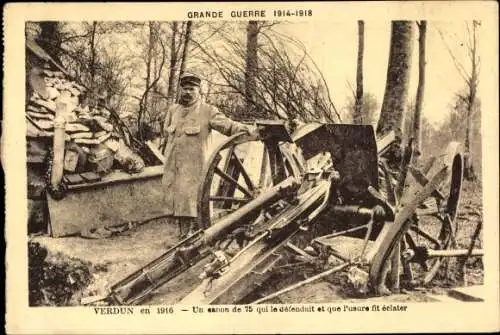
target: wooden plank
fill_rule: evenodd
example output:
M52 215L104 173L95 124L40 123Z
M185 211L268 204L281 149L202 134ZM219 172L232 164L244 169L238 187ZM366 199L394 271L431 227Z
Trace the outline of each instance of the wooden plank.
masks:
M26 39L26 47L39 57L45 60L49 61L54 65L62 72L68 76L69 76L69 73L57 62L50 56L48 55L46 51L41 48L34 40L30 39Z
M131 181L140 180L144 180L158 177L163 175L163 166L159 165L160 166L155 166L145 167L143 171L139 173L135 174L129 174L123 171L115 170L103 177L100 181L92 183L88 183L79 185L69 185L68 188L69 191L74 191L86 189L99 187L113 184L122 183L126 183Z
M390 131L388 134L383 137L379 139L377 139L377 150L379 155L383 154L395 140L395 133L394 131Z
M142 221L161 216L166 214L163 199L162 175L156 175L146 179L129 179L125 182L115 183L97 182L100 186L92 189L80 188L76 191L70 189L62 200L56 200L48 196L48 203L52 236L56 237L77 234L84 230L102 227L114 226L133 221Z
M145 142L148 147L155 156L164 164L165 162L165 158L164 156L158 148L150 141L147 141Z
M409 167L409 171L415 179L421 186L425 186L427 184L428 180L427 178L421 171L414 167L410 165ZM432 196L439 199L444 200L445 196L437 189L432 192Z

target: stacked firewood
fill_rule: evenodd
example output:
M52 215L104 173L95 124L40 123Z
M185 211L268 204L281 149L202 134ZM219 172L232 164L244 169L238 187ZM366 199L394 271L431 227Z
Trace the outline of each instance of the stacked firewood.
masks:
M112 124L109 122L110 112L104 107L97 107L93 108L80 104L80 96L86 92L84 87L72 81L65 79L63 72L55 72L48 70L42 70L38 78L36 71L30 75L33 88L33 93L26 107L26 112L28 120L28 135L41 136L53 136L54 121L56 109L56 101L63 93L68 97L65 101L67 104L68 112L66 116L67 126L66 124L67 141L72 140L76 143L89 144L99 144L110 138L113 128Z
M132 172L139 172L144 166L144 162L128 148L115 130L110 118L111 112L100 102L91 107L87 103L86 88L67 78L62 72L46 69L34 68L29 75L31 94L26 105L27 133L27 138L42 138L53 137L57 102L62 101L67 105L65 114L66 150L64 162L64 170L68 172L85 172L89 170L89 162L95 164L90 169L94 172L110 172L114 158Z

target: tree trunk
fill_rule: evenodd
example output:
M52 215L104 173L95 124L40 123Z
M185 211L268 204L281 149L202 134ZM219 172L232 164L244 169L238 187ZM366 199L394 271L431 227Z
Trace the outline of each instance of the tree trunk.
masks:
M180 71L181 76L186 70L187 63L187 59L189 54L189 48L192 31L192 21L187 21L186 26L186 30L184 38L183 49L181 62Z
M154 39L154 30L153 23L149 21L149 37L147 54L146 67L146 81L145 85L146 89L144 95L143 102L144 110L148 108L147 107L149 96L149 90L151 78L151 70L153 57Z
M181 61L180 68L180 74L182 77L182 74L186 71L187 61L189 53L189 47L191 38L192 30L192 22L194 21L187 21L186 26L186 30L184 38L183 48ZM179 95L177 95L177 100L179 99Z
M172 24L171 50L170 61L169 73L168 82L168 90L167 94L168 102L168 107L174 102L174 98L176 95L177 88L175 84L175 79L177 67L177 59L178 55L176 47L176 40L177 36L178 22L174 21Z
M92 94L95 94L96 92L95 74L96 68L96 44L95 37L96 33L97 23L96 21L93 21L91 30L91 34L89 44L90 51L89 70L90 79L89 82L89 86L91 89Z
M477 48L476 29L479 24L478 21L473 21L472 34L472 43L470 52L471 62L471 75L469 79L468 86L469 92L467 102L466 129L464 148L464 177L469 180L474 180L476 177L472 163L471 152L471 142L472 120L472 115L475 107L477 90L478 80L478 69Z
M59 23L55 21L43 21L39 23L40 33L36 41L54 60L60 63L59 54L62 41L61 36L59 29Z
M389 60L386 83L384 98L377 128L377 135L381 136L392 130L394 130L399 140L402 140L402 123L407 101L409 81L411 71L411 60L413 45L412 40L413 26L413 22L409 21L393 21L392 24Z
M146 67L145 90L143 94L142 98L139 104L139 109L137 121L139 139L142 140L144 135L143 130L143 117L147 110L147 106L149 97L150 84L151 80L151 71L152 57L154 45L154 31L153 22L149 22L149 37L147 49Z
M256 89L256 79L258 68L258 34L259 32L258 21L249 21L247 27L247 38L246 55L245 78L245 88L246 112L245 118L262 117L258 112L255 104L255 100L257 96Z
M419 157L421 153L422 148L421 127L421 114L423 103L424 98L425 76L425 67L426 63L425 54L426 41L427 21L423 20L418 23L419 33L419 71L418 84L416 98L415 112L413 116L413 134L415 146L416 151L413 157L413 163L417 163Z
M354 113L353 118L354 124L363 124L363 119L367 117L362 115L363 99L363 65L364 43L364 21L360 20L358 22L358 50L357 59L356 82L356 92Z

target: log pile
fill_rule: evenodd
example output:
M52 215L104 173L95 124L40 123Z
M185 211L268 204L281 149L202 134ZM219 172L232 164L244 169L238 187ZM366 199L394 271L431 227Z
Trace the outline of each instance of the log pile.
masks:
M72 78L61 65L52 59L34 40L38 35L36 30L33 37L28 34L30 30L28 24L26 43L26 82L25 109L27 150L28 232L36 234L48 232L49 214L47 192L54 199L63 199L71 185L81 185L101 181L100 186L105 188L107 179L111 180L118 175L123 176L123 172L130 173L140 173L145 166L154 166L162 163L160 158L143 143L134 137L115 111L109 110L106 106L106 96L101 96L93 89L89 89Z
M27 132L28 142L33 138L35 141L28 146L28 162L41 162L34 155L30 155L29 148L40 142L35 139L46 139L50 141L54 134L54 123L57 101L62 101L66 104L65 131L66 148L64 158L64 169L67 174L91 172L102 174L110 171L115 161L128 172L140 172L144 166L143 160L126 146L110 120L110 112L102 102L90 107L87 103L87 91L85 87L69 79L61 71L53 71L49 69L33 68L29 74L30 94L26 107ZM71 175L67 181L71 181ZM76 178L80 182L80 178Z

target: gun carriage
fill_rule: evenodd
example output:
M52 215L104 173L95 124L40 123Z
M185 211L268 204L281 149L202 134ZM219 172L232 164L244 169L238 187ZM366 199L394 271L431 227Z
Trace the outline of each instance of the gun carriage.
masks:
M184 239L153 261L112 286L105 300L109 304L133 305L147 302L153 292L184 274L197 263L204 262L203 270L190 293L181 298L179 304L231 304L239 302L267 280L275 267L290 253L311 264L321 264L326 270L302 282L252 302L261 303L304 284L338 271L355 268L366 275L366 289L375 294L384 294L401 286L428 285L447 262L448 257L483 255L481 250L470 249L456 249L457 215L462 183L463 161L458 143L451 143L443 154L433 158L420 170L410 164L413 153L411 142L398 160L386 158L395 140L393 132L377 141L372 126L314 123L301 126L291 136L284 124L274 121L257 122L261 135L261 142L252 141L242 133L228 138L216 148L207 163L198 197L198 231ZM361 247L355 253L343 253L335 247L338 236L358 237ZM425 227L418 223L422 216L432 217L433 221L426 220ZM334 266L327 260L332 257L339 260Z

